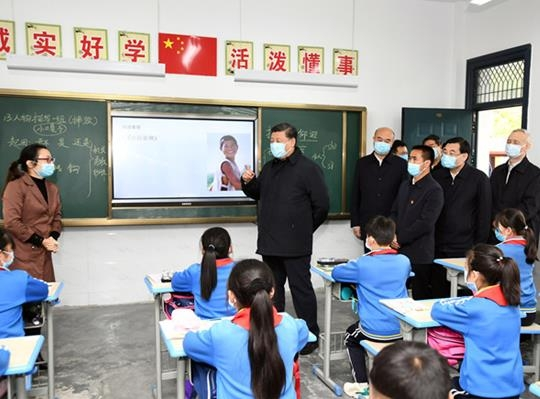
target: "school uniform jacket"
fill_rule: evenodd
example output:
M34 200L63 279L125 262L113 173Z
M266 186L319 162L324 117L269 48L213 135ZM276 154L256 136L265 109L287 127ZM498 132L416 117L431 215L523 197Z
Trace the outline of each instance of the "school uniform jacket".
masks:
M296 148L292 155L283 160L275 158L265 164L259 176L246 183L242 181L242 190L249 197L258 201L258 217L257 221L258 229L257 253L265 256L296 257L311 255L312 249L313 232L323 223L327 216L329 208L329 198L328 191L321 168L314 162L303 155L300 149Z
M538 238L540 231L540 168L533 164L525 157L521 162L512 169L507 184L506 177L508 173L508 163L500 165L493 170L490 179L492 191L493 203L493 207L492 211L494 216L499 212L506 208L516 208L522 211L526 217L527 223L533 230Z
M398 254L396 250L377 250L350 261L345 264L336 266L332 271L332 276L336 281L353 283L357 286L359 325L360 329L367 337L377 339L396 339L401 337L399 321L385 310L379 300L384 299L407 298L406 280L409 276L411 269L410 261L406 256Z
M391 217L397 224L397 237L401 253L407 256L412 264L431 264L434 258L434 240L435 226L443 206L444 200L442 189L430 174L428 174L414 184L409 180L402 183L392 209Z
M247 348L249 332L249 309L243 309L231 320L224 320L212 326L209 330L187 333L184 340L184 350L191 359L211 365L216 369L217 399L253 399L253 394L251 388L251 371ZM296 353L300 351L307 342L309 332L304 320L296 319L285 313L278 314L274 309L274 319L275 331L277 335L279 352L284 363L286 380L283 392L280 398L295 399L296 395L294 388L293 373L293 364Z
M37 247L27 241L35 234L45 238L49 237L52 231L60 232L62 228L61 223L61 204L59 192L57 186L49 181L45 181L48 197L48 202L46 202L40 190L28 174L24 174L23 176L8 183L3 196L3 209L4 227L13 237L15 244L15 259L10 269L23 269L34 277L51 282L55 280L51 253L42 246Z
M453 179L449 169L445 168L434 170L432 175L442 188L444 193L444 205L436 225L435 238L435 247L436 257L463 257L468 250L478 243L484 243L488 240L491 224L491 189L488 177L481 171L465 163L461 171Z
M44 300L48 294L48 287L45 282L32 277L26 272L22 270L17 270L9 271L0 267L0 338L17 337L24 336L24 328L22 316L22 304L29 302L39 302Z
M488 398L507 397L519 395L524 390L523 379L523 367L519 344L520 340L520 309L516 306L509 306L503 296L499 284L482 289L472 297L465 297L444 299L434 303L432 310L432 318L441 324L463 334L465 345L464 359L460 369L459 383L462 388L474 395Z
M216 259L217 275L217 283L208 301L202 297L200 284L201 276L201 265L197 263L190 266L185 270L174 273L171 283L174 291L181 292L190 292L194 295L195 303L194 311L201 319L211 319L235 315L236 309L228 303L227 294L227 282L230 274L235 264L230 258Z
M534 264L530 264L526 262L525 248L526 242L523 238L518 237L508 239L497 245L503 252L504 256L512 258L515 261L519 268L520 274L520 284L521 294L520 307L521 311L528 313L536 312L536 289L533 276Z
M393 202L399 189L401 182L405 181L408 177L407 168L407 162L398 156L390 154L385 157L381 164L373 152L372 154L359 158L356 164L352 191L350 211L351 211L351 227L360 226L361 230L361 238L365 240L365 226L369 220L378 215L389 216L391 211Z

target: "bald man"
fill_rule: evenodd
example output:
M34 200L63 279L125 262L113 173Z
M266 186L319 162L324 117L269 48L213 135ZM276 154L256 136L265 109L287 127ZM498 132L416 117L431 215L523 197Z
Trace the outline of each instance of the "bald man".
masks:
M516 208L522 211L526 217L528 225L532 227L536 235L537 239L540 232L540 168L530 162L527 157L527 153L532 146L530 134L525 129L517 129L512 131L508 138L505 150L509 159L506 163L499 166L494 169L491 175L490 180L492 190L493 206L493 217L502 210L508 208Z
M378 215L389 216L393 202L397 194L401 182L408 179L407 166L407 161L395 155L391 154L390 150L395 138L394 132L389 127L381 127L375 130L373 137L373 143L374 151L370 154L361 158L357 161L352 189L351 208L351 225L353 233L356 237L365 241L365 233L364 228L369 220Z

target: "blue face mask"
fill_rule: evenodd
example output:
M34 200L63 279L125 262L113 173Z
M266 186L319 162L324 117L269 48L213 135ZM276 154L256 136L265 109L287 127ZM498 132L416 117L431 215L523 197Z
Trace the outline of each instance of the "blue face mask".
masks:
M506 144L505 151L508 157L510 158L514 158L519 156L521 152L521 146L517 144Z
M273 142L274 143L270 143L270 148L272 155L276 158L280 158L278 159L284 158L287 152L285 148L285 143Z
M404 154L400 154L399 157L400 157L406 161L408 161L408 154L406 153Z
M498 228L495 228L494 231L495 237L496 237L498 241L502 242L505 241L506 237L500 232Z
M390 152L391 146L390 144L382 141L375 141L374 144L374 151L379 155L386 155Z
M411 176L415 177L420 174L420 164L417 164L410 162L408 164L408 172Z
M467 281L468 277L468 273L466 268L464 271L464 278L467 288L468 288L474 293L476 293L478 290L476 283Z
M443 154L441 160L441 165L446 168L451 169L456 168L457 164L457 157L445 154Z
M434 159L437 159L439 155L439 151L441 151L437 148L439 147L432 147L432 150L434 155Z
M37 173L41 177L46 178L50 176L54 173L55 169L55 167L54 163L47 163L42 165Z

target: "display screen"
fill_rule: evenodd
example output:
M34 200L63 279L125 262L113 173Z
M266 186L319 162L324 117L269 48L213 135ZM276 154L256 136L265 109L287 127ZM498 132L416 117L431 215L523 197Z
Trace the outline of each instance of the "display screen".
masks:
M113 204L165 204L186 205L206 203L233 202L251 202L242 192L239 182L240 176L247 166L253 169L255 162L255 153L256 121L252 119L247 120L237 119L192 118L175 116L121 115L113 114L111 123L112 131L112 162Z

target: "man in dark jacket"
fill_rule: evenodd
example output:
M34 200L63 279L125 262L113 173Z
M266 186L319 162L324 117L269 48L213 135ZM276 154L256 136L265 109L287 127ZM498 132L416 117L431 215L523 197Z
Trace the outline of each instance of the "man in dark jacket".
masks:
M516 208L522 211L526 217L527 223L534 231L538 240L540 225L540 168L530 162L527 157L527 152L531 146L531 142L529 133L523 129L517 129L512 131L508 138L505 150L509 158L508 162L495 168L492 173L490 178L493 202L493 217L502 210L508 208Z
M407 162L401 158L390 153L391 146L395 138L394 132L390 128L382 127L375 130L373 137L374 152L357 160L352 188L351 209L351 228L355 236L365 241L365 225L376 215L389 216L395 198L401 183L408 178L407 169Z
M461 258L466 256L466 252L478 243L486 243L489 237L491 222L491 190L489 180L485 173L473 167L468 164L471 148L467 140L461 137L454 137L444 142L441 163L443 168L432 171L432 176L442 187L444 194L444 206L436 225L435 238L435 258ZM450 286L446 278L446 269L440 265L434 264L433 267L431 284L434 297L439 298L448 297L450 293Z
M433 298L431 283L432 262L434 258L434 241L435 225L442 209L444 200L442 188L433 178L430 173L431 167L434 157L433 149L424 145L418 145L413 147L409 158L408 171L412 179L401 184L397 197L392 208L391 216L396 222L397 230L396 234L401 253L409 257L415 277L412 282L412 293L414 299L426 299Z
M317 302L311 281L310 264L312 249L313 233L326 219L329 208L329 195L321 168L311 160L304 156L297 146L297 129L287 123L281 123L271 128L270 147L274 159L266 163L258 177L249 169L242 174L242 189L247 196L258 201L258 229L257 252L272 269L276 284L274 298L274 303L278 311L285 311L285 295L284 286L288 277L293 302L297 316L305 320L310 331L318 337L319 329L317 322ZM307 355L318 347L318 341L307 344L301 353Z

